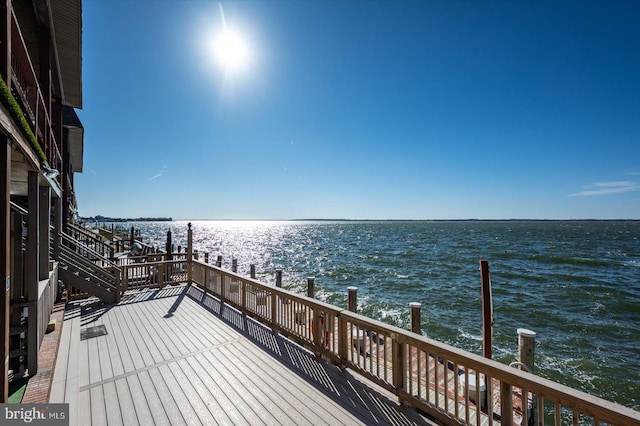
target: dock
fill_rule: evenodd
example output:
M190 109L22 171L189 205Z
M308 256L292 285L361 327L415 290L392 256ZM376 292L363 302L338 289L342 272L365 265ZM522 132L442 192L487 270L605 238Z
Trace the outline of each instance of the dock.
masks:
M341 369L210 296L203 299L203 292L194 286L181 285L162 288L128 291L116 305L107 305L95 298L72 301L67 307L51 392L50 403L65 402L70 404L70 424L265 424L326 425L385 424L410 425L432 424L412 408L398 404L396 396L350 371Z
M275 285L256 280L254 267L249 277L238 274L235 261L230 271L222 267L220 255L214 265L200 260L192 245L192 231L189 225L186 252L155 255L117 264L105 259L98 261L115 279L106 292L96 290L95 297L80 293L68 304L49 403L69 403L71 424L354 424L451 424L486 425L581 424L640 425L640 413L631 409L423 336L358 314L351 305L347 309L316 300L311 284L305 296L282 288L277 273ZM74 266L70 250L95 254L99 252L78 243L70 236L63 235L64 267L78 272L86 260ZM86 284L86 291L99 289Z

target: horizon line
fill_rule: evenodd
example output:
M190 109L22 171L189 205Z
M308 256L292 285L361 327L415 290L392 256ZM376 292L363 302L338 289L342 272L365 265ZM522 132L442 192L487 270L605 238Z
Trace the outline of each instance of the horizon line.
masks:
M119 221L170 221L177 222L200 221L259 221L266 222L270 221L277 222L285 222L289 221L294 222L306 221L327 222L441 222L454 221L459 222L468 221L472 222L519 221L620 221L640 221L640 218L606 218L608 219L586 218L553 219L537 218L491 218L487 219L469 218L445 219L372 219L346 218L289 218L285 219L263 218L190 218L154 217L143 217L131 218L111 217L100 215L96 215L107 219L111 219ZM94 216L80 217L80 219L95 219L95 215ZM102 220L106 223L110 220Z

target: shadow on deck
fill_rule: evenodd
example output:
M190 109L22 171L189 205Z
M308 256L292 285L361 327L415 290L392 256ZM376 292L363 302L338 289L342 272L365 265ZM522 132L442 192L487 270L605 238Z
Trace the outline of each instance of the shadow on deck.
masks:
M118 304L106 305L96 299L72 302L68 305L50 402L70 402L71 424L314 424L414 425L430 423L412 409L398 405L393 394L331 364L193 286L180 286L126 293ZM107 332L93 336L85 331L100 326ZM82 340L82 333L91 336Z

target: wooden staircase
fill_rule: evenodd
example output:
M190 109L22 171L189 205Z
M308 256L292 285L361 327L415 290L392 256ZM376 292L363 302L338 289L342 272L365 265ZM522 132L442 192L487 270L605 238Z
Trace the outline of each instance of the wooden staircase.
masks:
M59 278L66 284L97 297L107 303L116 303L120 300L121 278L121 271L116 264L81 242L62 232L59 254Z

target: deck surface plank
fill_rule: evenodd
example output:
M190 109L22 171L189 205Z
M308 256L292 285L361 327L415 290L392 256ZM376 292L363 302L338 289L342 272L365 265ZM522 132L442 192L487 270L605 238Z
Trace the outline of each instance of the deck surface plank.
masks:
M201 302L201 291L187 286L131 292L124 295L120 303L106 307L95 299L69 303L69 312L76 308L75 316L69 315L64 325L68 329L62 341L60 361L55 370L57 401L74 402L80 411L70 424L112 425L147 424L173 425L190 424L275 424L318 425L397 424L401 425L424 424L425 420L409 408L398 406L394 396L383 390L362 382L350 373L320 359L313 354L230 308L210 300ZM80 329L104 324L107 334L80 341Z
M62 328L57 357L59 361L59 367L54 370L50 395L50 403L60 403L64 401L65 390L68 367L71 338L71 323L69 322L66 327Z
M78 400L78 392L80 377L80 372L77 367L81 361L80 352L80 316L74 316L67 325L70 326L70 339L68 353L67 377L65 387L64 402L69 403L70 416L77 418L81 406ZM69 424L75 424L72 420ZM71 314L76 315L75 312Z
M107 416L107 423L110 425L122 425L122 414L127 412L119 403L118 393L115 382L110 381L101 386L103 392L105 409Z
M144 424L149 422L149 419L153 419L153 423L158 424L168 424L164 411L153 386L147 389L142 388L138 375L132 375L118 381L126 380L129 388L134 411L127 414L122 413L125 424L134 424L134 422L128 419L135 417L137 424Z
M179 425L186 424L173 396L157 368L154 368L147 371L143 371L139 376L142 385L144 389L153 388L157 393L159 399L164 409L170 424L175 425Z

